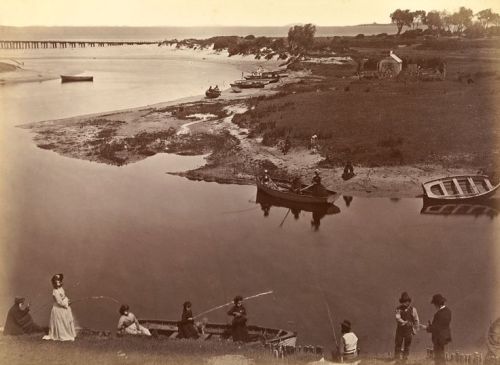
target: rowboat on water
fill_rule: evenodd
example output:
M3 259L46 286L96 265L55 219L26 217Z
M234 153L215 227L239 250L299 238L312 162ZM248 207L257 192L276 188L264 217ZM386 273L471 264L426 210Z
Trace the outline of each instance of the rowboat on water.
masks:
M207 98L216 98L220 96L221 95L221 91L218 89L209 89L207 90L206 90L205 94Z
M256 203L261 205L263 209L267 207L276 207L287 208L292 211L303 212L309 212L322 217L326 215L332 215L340 213L340 208L332 203L322 204L303 202L298 202L272 196L268 194L263 191L258 189L256 197Z
M292 331L258 326L252 325L247 326L250 342L260 342L265 345L280 346L296 346L297 333ZM139 319L139 323L150 331L154 336L163 337L171 339L175 339L179 336L178 321L162 320ZM224 324L206 323L203 328L203 332L199 335L201 340L222 340L231 338L230 325Z
M93 82L93 76L73 76L61 75L61 81L62 83L69 82L89 82L87 81Z
M483 175L461 175L442 178L426 182L422 184L425 198L434 201L463 201L485 199L494 195L496 190L500 187L500 184L493 186L487 176Z
M316 204L332 204L341 195L334 191L324 188L322 194L315 194L312 189L315 188L301 183L301 192L299 193L293 192L291 188L291 183L285 180L277 180L273 179L273 184L267 184L261 181L261 177L256 177L256 184L258 189L271 196L293 202Z

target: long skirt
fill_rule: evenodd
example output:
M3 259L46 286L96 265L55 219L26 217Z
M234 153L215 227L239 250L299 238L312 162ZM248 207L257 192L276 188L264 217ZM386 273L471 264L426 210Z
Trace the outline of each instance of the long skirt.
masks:
M44 336L44 339L62 341L74 341L76 334L73 317L72 313L71 308L65 308L60 306L54 305L52 308L49 325L49 332L47 336Z
M151 336L151 334L149 330L145 327L140 325L137 325L134 323L124 329L124 333L126 334L137 335L142 335Z

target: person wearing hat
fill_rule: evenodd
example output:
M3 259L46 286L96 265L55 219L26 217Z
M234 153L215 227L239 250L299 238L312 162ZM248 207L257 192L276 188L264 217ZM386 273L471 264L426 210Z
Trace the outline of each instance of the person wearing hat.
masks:
M247 320L247 313L245 308L243 305L243 300L242 296L238 295L233 300L234 305L227 313L228 315L233 317L231 325L231 334L234 342L246 342L248 339L248 331L246 326Z
M345 319L341 324L341 345L339 350L340 354L340 358L341 362L350 362L354 360L358 357L358 337L352 332L351 327L351 322Z
M415 335L419 326L419 317L416 308L411 305L411 299L407 292L403 292L399 300L400 305L396 309L395 315L397 324L395 340L395 349L394 356L396 360L400 360L402 356L404 361L408 358L413 335Z
M427 331L431 333L431 337L433 345L434 361L436 365L441 365L445 363L445 345L451 342L451 332L450 325L452 317L451 310L445 305L446 299L440 294L436 294L432 297L431 304L435 305L436 311L432 321L425 327Z
M75 326L69 299L66 295L63 286L63 274L55 274L51 280L53 287L53 291L52 293L54 301L50 316L49 327L49 334L42 338L46 340L67 341L74 341L76 335Z
M16 297L13 306L9 309L3 332L4 335L19 335L32 333L43 332L43 329L34 322L29 312L29 303L25 304L25 298L20 297Z

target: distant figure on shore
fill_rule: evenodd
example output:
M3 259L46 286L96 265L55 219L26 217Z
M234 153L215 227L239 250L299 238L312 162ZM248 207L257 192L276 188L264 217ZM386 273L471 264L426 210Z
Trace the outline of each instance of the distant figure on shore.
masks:
M419 319L417 311L411 304L411 298L407 292L403 292L399 300L400 305L396 307L395 316L397 325L395 339L395 346L394 357L397 362L402 358L405 362L409 355L411 345L413 336L416 334L419 326Z
M187 338L187 339L191 338L195 339L199 338L199 333L195 326L192 311L192 305L190 301L186 301L183 305L183 310L181 320L178 324L179 335L178 338Z
M342 176L343 180L347 180L355 176L354 171L354 169L352 164L350 161L345 165L344 170Z
M72 312L70 305L70 301L68 297L66 297L63 285L63 274L57 274L52 277L51 282L54 288L52 293L54 302L51 312L49 324L49 334L42 338L46 340L69 341L74 341L76 334Z
M425 327L427 331L431 333L433 346L434 359L435 365L441 365L445 363L445 347L451 340L451 332L450 325L452 316L449 308L445 306L446 299L440 294L437 294L432 297L431 304L433 304L437 310L431 322Z
M318 138L316 134L315 134L311 137L310 141L309 148L310 149L312 153L317 153L318 148L318 144L317 140Z
M3 332L4 335L18 335L34 333L40 332L44 332L44 330L34 322L30 314L29 313L30 307L29 303L25 304L25 298L20 297L16 297L13 306L9 309L6 320Z
M119 311L120 315L119 321L117 327L117 334L122 335L126 334L137 335L142 335L151 336L150 332L145 326L140 325L136 317L133 313L129 311L129 306L125 304L120 307Z
M247 313L245 308L243 305L243 300L242 296L238 295L233 300L234 305L227 313L228 315L233 317L231 325L231 334L234 342L245 342L248 340L247 319Z
M351 322L345 319L341 324L341 330L342 338L341 336L340 356L341 362L351 362L356 360L358 356L358 339L356 335L352 332L351 327Z

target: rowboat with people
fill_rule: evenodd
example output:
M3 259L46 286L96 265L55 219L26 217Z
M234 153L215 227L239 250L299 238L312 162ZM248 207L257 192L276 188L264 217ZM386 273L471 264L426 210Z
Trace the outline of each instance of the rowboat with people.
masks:
M77 76L61 75L61 81L62 83L71 82L93 82L93 76Z
M340 213L340 208L332 203L325 204L321 204L305 202L300 202L276 197L268 194L261 190L257 190L256 199L256 203L262 206L276 207L287 208L293 211L300 211L319 214L323 215L332 215Z
M247 327L250 343L261 343L265 345L280 346L296 346L297 332L280 329L264 327L253 325L248 325ZM157 336L161 338L176 339L179 335L178 321L146 319L139 319L139 323L150 331L153 336ZM231 338L230 325L226 324L206 323L200 327L200 339L213 341L228 340Z
M295 192L292 188L292 183L286 180L273 179L271 184L264 183L260 177L256 177L256 183L258 190L259 190L271 196L293 202L313 204L332 204L340 195L339 193L325 188L324 190L324 194L318 195L314 193L313 189L314 185L309 185L301 184Z
M452 176L429 181L422 184L425 199L435 201L462 201L477 200L489 198L494 195L500 184L493 186L487 175L460 175L458 176Z
M219 97L221 94L221 90L220 90L217 88L209 88L205 93L206 97L211 99Z

